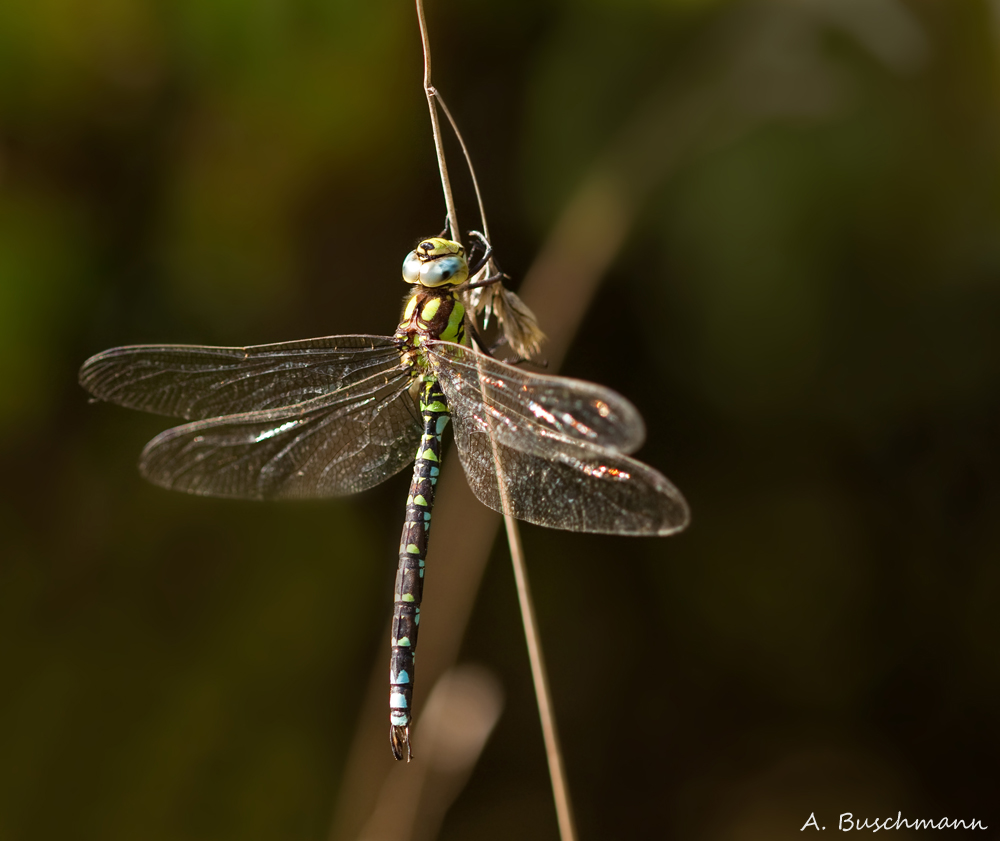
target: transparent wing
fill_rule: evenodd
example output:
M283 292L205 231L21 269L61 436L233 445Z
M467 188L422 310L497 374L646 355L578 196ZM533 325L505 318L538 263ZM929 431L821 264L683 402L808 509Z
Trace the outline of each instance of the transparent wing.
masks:
M510 428L515 438L533 435L554 435L627 453L633 452L640 447L645 437L644 422L635 407L623 397L610 389L585 381L523 371L461 345L442 342L430 342L425 349L450 401L454 393L468 405L482 404L497 422Z
M390 376L381 373L296 405L198 421L164 431L144 448L139 469L151 481L166 488L211 496L258 499L331 497L352 494L376 485L413 461L419 444L422 428L414 401L409 392L410 376L397 365L397 372Z
M535 388L535 377L461 347L435 344L428 352L450 406L459 453L473 493L488 507L531 523L573 531L629 535L666 535L684 528L690 519L687 504L678 490L656 470L624 454L637 439L634 429L616 430L613 419L621 418L631 425L635 409L615 393L592 384L559 377L540 377L541 387ZM512 369L520 380L509 377ZM541 392L544 404L536 399Z
M380 374L391 376L400 365L398 345L392 338L380 336L345 335L239 348L180 345L144 345L115 348L90 357L82 366L79 377L81 385L99 399L140 410L192 420L286 407L366 381Z

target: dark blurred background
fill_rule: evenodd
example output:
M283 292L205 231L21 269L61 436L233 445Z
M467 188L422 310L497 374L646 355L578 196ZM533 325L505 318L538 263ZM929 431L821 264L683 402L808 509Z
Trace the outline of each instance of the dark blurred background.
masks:
M503 269L523 277L579 186L603 171L621 187L622 207L603 207L621 242L561 371L615 387L639 405L649 429L640 457L667 473L687 495L695 516L689 532L665 540L597 538L525 527L525 538L582 839L765 839L797 836L812 811L832 831L839 815L978 818L996 832L1000 623L1000 3L983 0L580 0L573 2L431 0L434 79L463 128L477 164ZM110 346L153 341L240 345L339 333L392 333L399 315L401 259L419 237L440 231L444 213L421 85L419 41L412 4L385 0L172 0L0 3L0 839L325 839L372 665L381 666L407 476L352 500L264 505L184 497L144 484L134 468L142 444L170 422L87 401L75 375L85 357ZM555 822L510 567L497 547L461 654L500 675L508 706L467 787L445 820L441 838L553 839ZM462 190L463 228L478 224Z

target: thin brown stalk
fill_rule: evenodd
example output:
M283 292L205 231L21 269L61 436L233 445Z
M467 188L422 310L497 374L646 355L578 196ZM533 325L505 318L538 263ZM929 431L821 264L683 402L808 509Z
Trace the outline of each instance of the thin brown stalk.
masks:
M575 841L577 836L549 684L533 600L529 586L522 542L517 521L509 514L505 513L504 518L533 679L555 803L560 836L563 841ZM466 160L477 200L483 233L488 242L490 238L485 208L471 156L455 120L440 93L435 90L434 94L452 128ZM498 475L499 493L506 511L509 507L505 485Z
M498 469L496 478L499 498L504 512L504 519L528 651L555 804L561 841L577 841L575 827L547 673L537 626L535 609L528 582L523 547L517 522L510 512L512 507L503 475ZM490 429L490 437L495 464L499 465L498 444ZM485 378L485 374L480 367L479 376Z
M569 792L548 681L548 675L541 647L533 601L528 582L522 543L516 521L509 515L505 515L505 520L520 607L527 643L531 668L538 706L557 815L560 837L564 841L573 841L577 838Z
M719 93L743 76L731 67L717 75L713 64L705 74L696 60L678 96L669 88L655 91L642 103L568 199L519 288L525 301L541 318L549 334L545 352L551 370L556 370L581 322L601 278L622 247L647 194L692 156L739 136L751 128L755 121L724 106L730 101ZM428 688L455 663L501 518L475 500L465 481L459 460L445 458L434 513L436 541L432 539L426 568L433 582L425 594L425 615L435 617L422 628L421 677ZM397 765L384 756L384 721L385 671L381 661L374 665L362 712L345 770L330 841L354 841L375 808L381 787ZM714 48L708 53L739 56L742 29L723 26L714 36ZM407 786L412 774L393 775L393 785ZM411 767L424 758L419 753Z
M432 88L433 94L449 122L450 125L464 155L472 182L477 201L481 222L482 232L488 242L490 238L487 219L482 197L471 156L456 122L441 95L437 90Z
M433 136L448 217L451 239L460 242L456 209L447 168L435 100L435 92L431 80L431 50L422 0L415 0L423 51L424 66L423 83L428 105Z
M541 645L537 630L534 607L528 585L518 524L509 511L504 483L498 473L498 483L505 512L504 516L533 677L553 791L561 841L577 841L553 708ZM432 128L453 239L458 240L458 226L435 105L435 99L439 102L454 131L466 159L477 197L484 235L489 238L486 215L470 154L454 120L443 100L431 84L431 53L422 0L416 0L416 4L424 55L424 85L431 116Z

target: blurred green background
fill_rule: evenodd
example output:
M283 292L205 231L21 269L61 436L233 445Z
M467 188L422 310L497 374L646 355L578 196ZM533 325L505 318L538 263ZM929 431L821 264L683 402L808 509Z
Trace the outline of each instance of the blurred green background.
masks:
M525 537L582 839L763 839L792 837L813 812L832 831L838 814L997 819L1000 668L1000 3L983 0L582 0L429 2L435 80L460 122L477 163L502 268L521 278L576 188L599 166L618 174L632 205L620 215L625 238L562 370L619 389L642 409L650 434L641 454L685 491L695 517L689 532L669 540L596 538L525 527ZM119 343L172 342L241 345L348 332L391 333L399 317L401 259L417 238L440 230L444 213L428 128L414 10L409 2L322 0L34 0L0 7L0 839L325 839L371 667L381 662L407 476L353 500L272 506L183 497L143 484L134 467L141 445L170 422L87 401L75 375L86 356ZM497 671L508 695L505 713L441 838L552 839L556 828L510 571L500 547L491 562L462 654ZM463 227L476 225L465 192Z

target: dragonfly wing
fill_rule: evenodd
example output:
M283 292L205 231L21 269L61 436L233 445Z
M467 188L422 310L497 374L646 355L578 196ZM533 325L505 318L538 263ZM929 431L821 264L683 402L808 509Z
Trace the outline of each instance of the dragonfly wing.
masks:
M472 491L486 506L530 523L573 531L627 535L667 535L685 528L689 520L688 506L680 492L656 470L628 456L622 450L632 440L594 422L600 443L593 443L580 433L571 423L561 426L538 420L538 412L530 405L540 391L548 401L549 410L589 407L602 418L628 417L632 406L607 389L567 378L545 377L541 389L534 388L534 375L525 375L516 387L508 378L498 385L501 364L473 352L461 362L480 365L484 374L470 374L467 365L453 362L459 355L449 348L445 357L437 343L432 358L451 411L459 453ZM611 411L606 415L597 409L598 392ZM608 440L624 442L621 448L600 445ZM620 402L603 398L608 395Z
M409 387L409 375L403 370L390 379L380 374L347 388L296 405L193 422L163 432L146 446L140 460L140 471L151 481L166 488L211 496L260 499L332 497L356 493L378 484L413 461L423 429Z
M491 437L488 427L477 418L455 414L454 418L455 434L459 452L470 486L481 502L496 511L509 514L520 520L548 527L582 532L627 535L667 535L683 529L689 521L688 507L680 492L663 476L652 468L621 453L582 444L555 447L544 456L516 449Z
M79 375L81 385L99 399L148 412L194 420L271 409L299 404L321 395L346 388L380 374L390 375L400 364L398 345L392 338L380 336L347 335L238 348L185 345L144 345L115 348L96 355L84 362Z
M466 347L452 343L428 342L427 354L451 402L453 393L461 395L467 404L482 404L499 421L508 422L526 434L554 435L627 453L637 451L646 436L642 417L630 402L612 390L596 384L571 378L537 374L521 370Z

